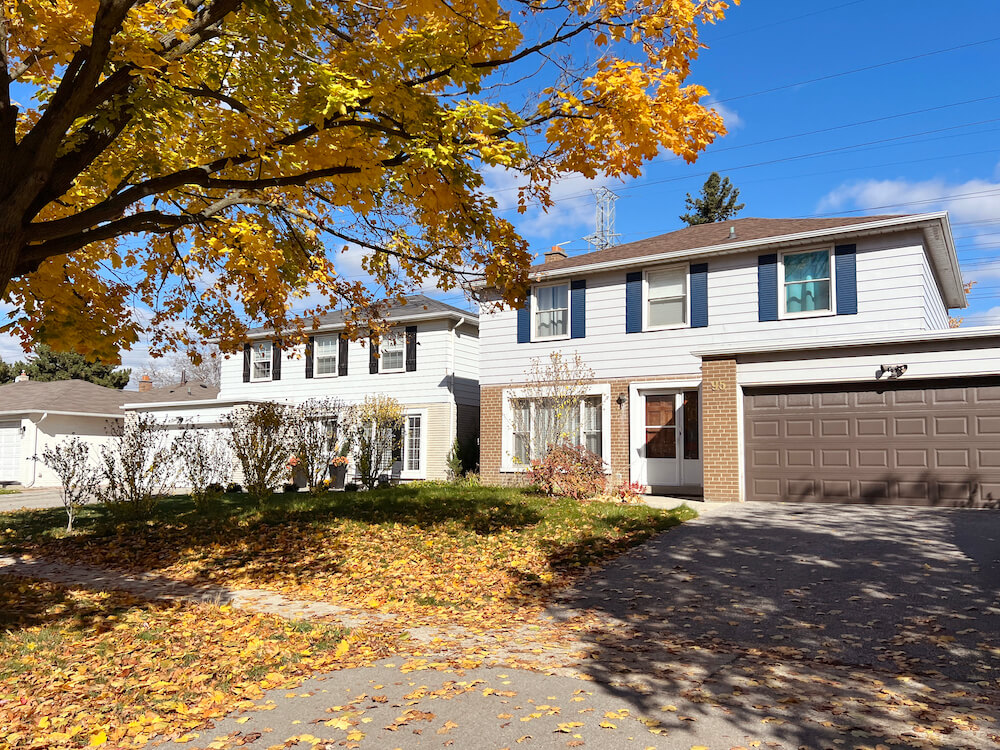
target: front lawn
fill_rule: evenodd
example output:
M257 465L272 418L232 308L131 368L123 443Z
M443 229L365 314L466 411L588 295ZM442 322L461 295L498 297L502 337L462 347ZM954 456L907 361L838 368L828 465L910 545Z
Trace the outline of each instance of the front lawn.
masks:
M94 593L0 574L0 748L121 747L143 745L155 735L181 736L236 707L253 707L268 688L296 685L306 675L376 658L384 653L377 638L364 634L351 635L325 624L296 622L206 605L141 602L121 593Z
M165 499L151 522L114 527L100 506L85 507L72 536L63 533L64 515L61 510L27 511L0 515L0 548L70 563L82 562L134 572L152 572L187 581L276 590L290 596L407 615L408 621L434 621L483 626L509 625L512 618L529 618L540 609L553 589L563 586L585 569L695 515L686 507L668 511L614 503L585 503L543 497L521 489L460 486L429 482L364 493L328 493L315 498L302 494L277 494L262 508L255 508L244 495L226 495L211 512L199 513L187 498Z

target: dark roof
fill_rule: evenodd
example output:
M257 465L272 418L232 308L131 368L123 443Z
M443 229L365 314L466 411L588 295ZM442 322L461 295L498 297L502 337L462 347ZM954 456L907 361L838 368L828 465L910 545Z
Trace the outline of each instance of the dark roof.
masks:
M887 215L873 216L789 219L744 218L709 224L691 226L669 233L630 243L532 266L531 271L553 271L606 262L634 259L657 254L693 250L820 230L837 228L895 217ZM730 228L735 228L735 237L730 238Z
M190 382L164 386L144 392L128 391L129 397L125 403L146 402L154 403L163 402L178 402L214 399L219 395L219 387L199 381L188 381ZM140 398L131 398L135 396Z
M10 383L0 386L0 411L9 412L50 411L74 412L89 414L116 414L120 411L119 407L136 394L101 386L82 380L61 380L45 382L31 381Z
M422 294L407 295L405 305L395 301L390 302L385 318L389 320L419 315L425 315L433 318L435 314L446 315L453 314L478 320L476 313L439 301ZM334 327L343 325L345 316L344 311L336 311L320 317L319 321L320 327ZM252 335L271 331L272 327L266 326L249 329L248 334Z
M0 385L0 412L28 412L47 411L102 415L119 414L121 406L126 403L146 402L189 401L216 398L219 388L201 383L192 383L162 387L145 392L119 390L98 385L82 380L60 380L47 382L33 381L17 382Z

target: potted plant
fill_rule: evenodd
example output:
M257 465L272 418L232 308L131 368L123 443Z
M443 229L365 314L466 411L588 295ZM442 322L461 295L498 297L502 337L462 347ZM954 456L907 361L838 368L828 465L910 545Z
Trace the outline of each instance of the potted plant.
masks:
M345 487L346 478L348 466L348 459L346 455L336 455L331 458L329 462L329 474L332 480L332 489L343 490Z

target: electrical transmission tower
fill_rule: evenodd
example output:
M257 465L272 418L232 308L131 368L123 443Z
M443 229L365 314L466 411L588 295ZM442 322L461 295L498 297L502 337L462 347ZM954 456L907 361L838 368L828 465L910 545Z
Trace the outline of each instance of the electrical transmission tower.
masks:
M584 238L590 247L592 251L605 249L616 245L619 235L614 231L615 225L615 202L619 197L608 188L603 186L593 191L596 203L596 220L594 233Z

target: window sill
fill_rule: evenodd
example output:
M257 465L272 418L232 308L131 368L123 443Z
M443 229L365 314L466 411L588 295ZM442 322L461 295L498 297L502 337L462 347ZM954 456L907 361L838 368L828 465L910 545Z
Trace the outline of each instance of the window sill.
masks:
M782 312L779 316L779 320L787 320L806 319L826 317L832 317L836 315L835 310L819 310L821 311L816 311L800 313L792 313Z
M665 331L684 330L690 328L690 326L687 322L686 323L680 324L652 327L647 327L643 328L642 332L656 332Z
M400 374L405 372L405 368L400 368L402 369L380 370L378 374Z
M251 378L249 382L253 383L268 382L272 382L274 378L270 377L266 377L268 378Z
M334 378L338 377L338 373L332 373L320 374L314 372L313 377L315 379L325 379Z
M570 340L572 337L568 334L564 334L562 335L551 336L545 337L532 337L529 343L544 342L548 342L566 340Z

